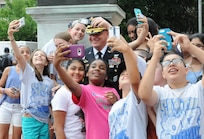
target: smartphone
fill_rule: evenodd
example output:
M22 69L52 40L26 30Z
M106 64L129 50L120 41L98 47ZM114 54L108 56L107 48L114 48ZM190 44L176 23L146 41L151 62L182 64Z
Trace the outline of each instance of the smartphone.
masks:
M19 26L16 28L17 30L23 27L24 25L25 27L25 17L23 17L19 19Z
M20 90L18 89L14 86L12 88L12 92L13 94L17 94L20 93Z
M80 18L79 21L81 23L87 26L87 25L91 25L91 21L88 19L84 18Z
M166 33L171 31L171 29L169 28L162 28L164 29L159 29L159 34L163 35L165 37L161 39L163 39L167 41L167 50L172 50L172 43L173 39L171 35Z
M113 26L109 28L109 37L115 37L119 39L120 39L120 27L118 26Z
M85 46L82 44L72 44L74 45L69 45L71 46L63 51L70 50L72 51L64 57L71 58L83 58L85 54Z
M143 15L140 9L138 8L134 8L134 11L136 19L138 23L138 24L142 24L144 22L139 21L138 18L138 17L143 18Z

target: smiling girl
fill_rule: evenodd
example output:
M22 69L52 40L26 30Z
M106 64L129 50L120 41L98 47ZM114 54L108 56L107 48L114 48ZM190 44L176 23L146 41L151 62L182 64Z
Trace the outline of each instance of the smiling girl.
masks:
M20 69L21 91L20 95L21 99L21 105L23 109L22 111L23 115L22 122L22 126L23 138L26 139L48 139L49 137L48 120L50 112L49 111L49 106L51 102L51 89L53 88L54 84L52 80L47 76L49 76L48 67L48 60L46 54L41 50L36 50L32 53L30 61L30 64L25 60L18 47L16 43L15 39L13 35L14 33L19 31L20 30L16 29L19 25L19 20L14 20L9 24L8 31L8 36L16 58L19 64Z
M89 139L101 139L108 138L109 134L108 118L108 114L114 102L119 99L119 96L117 92L114 88L104 86L107 79L107 71L108 69L106 64L103 60L99 59L93 61L90 65L87 74L86 74L89 80L89 84L88 85L84 85L80 84L73 80L71 76L67 74L65 70L59 65L60 61L62 61L68 59L70 59L65 57L66 54L70 53L70 51L67 51L61 52L69 46L62 46L57 48L56 53L54 60L54 64L62 80L65 84L70 90L75 98L75 103L80 106L85 114L86 128L86 138Z

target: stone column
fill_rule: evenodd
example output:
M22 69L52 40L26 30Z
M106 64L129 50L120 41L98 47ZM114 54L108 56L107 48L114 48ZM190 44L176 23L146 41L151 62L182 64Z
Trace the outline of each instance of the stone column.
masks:
M53 38L55 34L62 31L66 31L68 27L67 26L69 21L75 20L79 18L85 18L91 16L102 16L110 20L113 24L114 25L119 25L121 22L124 17L125 19L125 12L116 4L92 4L72 5L60 5L60 3L57 3L58 6L44 6L30 7L26 9L26 13L32 16L32 17L37 23L37 30L38 44L38 48L42 48L49 40ZM90 46L88 39L88 35L86 35L84 39L79 43L84 43L86 47ZM50 2L52 1L48 0L46 0ZM108 1L112 1L114 0L110 0ZM44 3L40 3L38 4L42 4ZM83 1L85 0L80 0ZM95 0L98 1L100 0Z

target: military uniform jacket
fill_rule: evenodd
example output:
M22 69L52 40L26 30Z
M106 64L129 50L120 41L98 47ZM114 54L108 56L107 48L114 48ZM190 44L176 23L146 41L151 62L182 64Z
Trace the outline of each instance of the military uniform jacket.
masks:
M118 87L118 79L119 77L118 72L117 68L118 70L118 66L122 61L123 63L124 59L122 53L121 53L117 51L115 51L111 52L111 48L109 47L107 47L107 49L102 59L107 63L109 68L108 71L108 79L113 82L113 86L117 91L119 90ZM90 63L94 60L95 60L94 52L93 51L93 47L90 47L85 49L85 55L84 60L86 67L88 67Z

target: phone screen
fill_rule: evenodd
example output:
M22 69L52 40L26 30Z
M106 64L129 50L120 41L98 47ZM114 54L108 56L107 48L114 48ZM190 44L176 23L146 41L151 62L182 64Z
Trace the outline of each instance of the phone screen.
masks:
M120 39L120 27L118 26L113 26L109 28L109 37L115 37L119 39Z
M91 23L92 22L88 19L84 18L80 18L79 21L81 23L85 25L90 25Z

